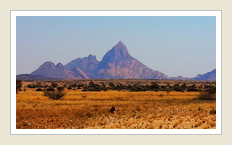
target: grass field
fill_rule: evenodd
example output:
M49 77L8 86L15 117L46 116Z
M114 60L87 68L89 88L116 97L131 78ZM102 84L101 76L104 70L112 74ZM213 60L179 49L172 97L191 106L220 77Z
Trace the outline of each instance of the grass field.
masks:
M113 91L99 92L83 92L79 90L69 90L65 89L66 96L60 100L55 100L49 99L43 95L43 92L36 92L35 89L28 89L26 92L20 91L16 96L16 128L19 129L216 129L216 104L216 100L198 100L194 99L199 95L199 92L177 92L173 91L168 93L159 91L159 92L150 91L144 92ZM112 106L116 106L116 113L109 113L108 111Z

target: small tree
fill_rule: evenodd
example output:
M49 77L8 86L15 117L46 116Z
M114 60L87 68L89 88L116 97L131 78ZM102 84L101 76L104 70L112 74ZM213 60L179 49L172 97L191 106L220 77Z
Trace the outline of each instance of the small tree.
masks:
M115 88L115 87L114 83L110 82L109 85L110 88Z
M61 92L64 91L64 87L57 87L57 91Z
M156 82L152 82L151 87L151 89L159 89L160 87Z
M55 91L55 89L51 87L50 87L45 90L47 91Z
M58 84L54 82L52 82L52 87L54 87L54 88L58 86Z
M65 95L65 94L62 90L62 92L55 90L57 91L44 91L44 96L46 96L51 99L56 100L58 100L64 97Z
M16 92L17 94L19 90L20 92L22 85L22 80L16 80Z
M181 85L181 88L186 89L188 88L187 84L185 83Z
M93 81L90 81L89 83L89 87L94 87L95 83L94 85Z
M210 88L206 91L210 94L216 94L216 87L211 87L213 88Z

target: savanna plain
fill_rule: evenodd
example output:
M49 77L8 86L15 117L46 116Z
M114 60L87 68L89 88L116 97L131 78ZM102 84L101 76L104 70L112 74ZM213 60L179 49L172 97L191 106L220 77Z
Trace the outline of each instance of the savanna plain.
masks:
M54 82L44 81L22 81L22 86L16 95L16 128L19 129L216 129L216 94L213 94L210 99L199 99L202 92L206 87L204 86L212 86L216 87L216 82L181 81L167 81L139 80L130 81L126 80L122 81L118 80L106 80L108 81L95 80L83 81L58 81ZM55 89L60 86L64 88L60 90L64 93L60 99L53 99L44 94L48 87ZM94 86L94 84L98 84L98 86L103 86L105 90L92 90L87 87L91 85ZM193 87L198 91L188 91L189 86ZM123 89L123 85L128 86L135 89ZM153 88L144 91L146 84L148 88L153 85ZM112 85L115 89L118 85L119 90L112 89ZM177 83L180 89L175 89ZM30 87L34 85L36 87ZM168 90L167 88L173 88Z

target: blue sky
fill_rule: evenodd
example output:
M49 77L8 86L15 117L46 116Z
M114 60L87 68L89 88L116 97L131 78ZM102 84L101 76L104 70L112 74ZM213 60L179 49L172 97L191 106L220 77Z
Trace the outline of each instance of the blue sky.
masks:
M147 66L154 70L160 71L171 77L177 76L181 75L185 77L194 77L198 74L206 73L216 68L216 17L212 16L175 16L171 17L165 16L148 16L135 17L122 16L112 17L104 16L88 17L84 16L80 17L74 16L70 17L64 16L65 17L55 16L57 17L43 16L39 17L35 16L30 17L26 16L17 16L16 21L16 74L21 74L30 73L35 70L46 61L51 61L56 64L60 62L64 65L71 61L79 57L85 57L91 54L95 55L99 61L103 58L104 54L120 41L126 45L130 54Z

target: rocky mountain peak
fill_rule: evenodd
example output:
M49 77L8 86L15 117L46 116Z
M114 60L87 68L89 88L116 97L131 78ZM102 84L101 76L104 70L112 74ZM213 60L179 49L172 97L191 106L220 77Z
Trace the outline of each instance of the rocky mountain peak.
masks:
M39 68L42 69L50 69L50 68L54 69L56 66L53 62L49 61L44 62Z
M119 41L114 47L122 48L126 48L125 44L121 41Z
M160 72L152 70L131 56L128 51L127 48L122 41L119 41L114 47L105 54L102 60L98 66L96 72L98 78L104 78L131 79L153 79L168 78L168 76Z
M96 56L91 54L88 56L88 60L92 60L97 61Z
M62 63L61 62L56 65L58 67L63 67Z
M128 51L127 48L122 41L119 41L110 51L111 54L115 54L113 55L116 56L118 58L122 58L129 57L130 56Z
M47 77L59 78L64 79L78 79L83 78L81 79L95 78L100 79L102 78L117 79L167 79L168 76L160 72L152 70L134 58L130 55L127 48L121 40L105 54L103 58L100 62L97 60L95 55L90 54L88 57L80 58L73 60L64 66L60 62L56 65L51 62L45 62L40 68L35 71L30 74L32 75L41 75Z
M121 61L130 59L132 58L129 53L127 49L127 48L122 41L119 41L114 47L105 54L102 60L99 65L98 69L103 67L107 67L107 64L112 62L116 62L116 63Z
M44 62L41 66L45 66L56 65L54 63L50 61L48 61Z

